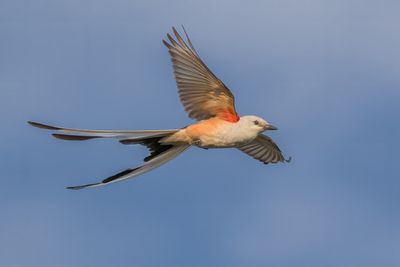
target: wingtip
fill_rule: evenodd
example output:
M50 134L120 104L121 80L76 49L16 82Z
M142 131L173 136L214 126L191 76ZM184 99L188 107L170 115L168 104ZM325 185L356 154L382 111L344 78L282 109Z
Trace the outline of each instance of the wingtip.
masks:
M168 33L167 32L167 37L172 45L175 45L176 43L172 36Z
M171 46L166 40L162 39L163 44L168 48L172 47Z
M284 159L285 164L286 163L290 163L292 161L292 157L291 156L287 159Z
M181 26L185 34L187 39L189 39L187 32L183 24L181 24Z
M176 29L175 27L172 27L174 34L178 40L180 38L180 34L179 33Z

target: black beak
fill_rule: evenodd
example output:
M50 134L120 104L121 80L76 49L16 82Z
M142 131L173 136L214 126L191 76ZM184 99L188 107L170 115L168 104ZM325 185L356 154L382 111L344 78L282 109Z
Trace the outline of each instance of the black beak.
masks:
M265 125L264 128L266 130L278 130L278 128L272 125L268 124L269 125Z

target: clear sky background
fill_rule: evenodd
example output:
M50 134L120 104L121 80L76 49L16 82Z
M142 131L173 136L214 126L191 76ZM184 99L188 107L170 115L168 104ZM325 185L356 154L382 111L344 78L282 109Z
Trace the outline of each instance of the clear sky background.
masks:
M399 165L400 131L400 1L313 1L278 0L272 1L218 1L46 0L1 0L0 5L0 170L0 266L280 266L289 267L400 266L400 169ZM195 46L204 60L219 78L223 80L236 96L237 110L241 115L258 114L280 129L270 133L286 155L294 157L290 164L264 165L235 149L217 150L191 149L170 163L138 178L105 187L79 191L66 191L65 186L95 182L126 168L138 165L147 153L144 147L121 145L113 140L96 140L85 142L68 142L51 138L49 132L28 126L25 122L30 120L70 127L104 129L157 129L182 127L191 123L179 101L168 53L161 41L172 26L185 25Z

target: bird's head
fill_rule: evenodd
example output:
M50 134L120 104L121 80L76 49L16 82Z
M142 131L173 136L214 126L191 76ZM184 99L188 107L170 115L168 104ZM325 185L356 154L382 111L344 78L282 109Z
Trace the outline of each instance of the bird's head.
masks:
M259 133L263 132L267 130L277 130L277 127L274 126L270 124L265 120L257 116L251 115L246 115L248 116L243 116L241 117L239 122L243 123L244 124L246 128L250 129Z

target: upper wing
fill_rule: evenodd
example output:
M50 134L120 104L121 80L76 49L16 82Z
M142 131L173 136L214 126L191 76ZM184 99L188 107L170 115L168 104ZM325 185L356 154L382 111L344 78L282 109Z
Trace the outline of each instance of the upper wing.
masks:
M261 134L255 139L249 143L238 147L240 150L254 158L266 164L270 163L285 162L283 161L289 162L291 159L286 160L282 154L278 146L274 143L270 137Z
M192 44L185 30L187 44L173 26L173 30L176 40L169 34L167 34L170 43L164 40L162 41L167 47L171 56L175 76L181 101L190 118L201 120L216 116L226 120L236 122L239 118L235 110L234 101L234 97L230 90L225 86L223 82L216 77L201 59Z

